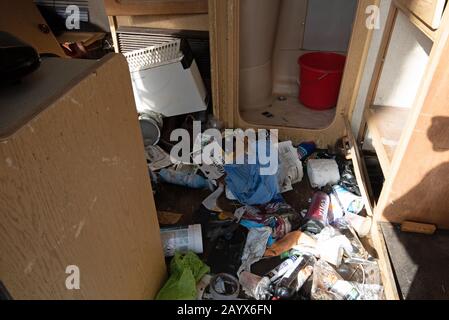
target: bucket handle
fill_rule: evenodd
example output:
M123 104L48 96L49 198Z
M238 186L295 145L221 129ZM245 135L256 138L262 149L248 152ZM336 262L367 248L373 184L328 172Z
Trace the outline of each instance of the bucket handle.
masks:
M305 85L309 85L314 84L317 82L321 81L322 80L331 74L329 72L324 74L323 75L316 79L312 81L305 83ZM298 85L301 85L301 83L298 77L297 81Z

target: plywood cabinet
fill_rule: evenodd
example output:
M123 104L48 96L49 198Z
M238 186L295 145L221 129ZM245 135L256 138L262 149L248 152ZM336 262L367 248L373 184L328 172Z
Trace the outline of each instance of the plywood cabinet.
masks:
M126 61L121 55L112 54L100 61L75 60L53 58L44 60L40 69L15 86L0 89L0 203L1 211L0 234L0 278L14 299L152 299L165 281L166 272L155 206L133 97L129 72ZM67 266L77 266L80 272L80 290L68 290L66 284Z

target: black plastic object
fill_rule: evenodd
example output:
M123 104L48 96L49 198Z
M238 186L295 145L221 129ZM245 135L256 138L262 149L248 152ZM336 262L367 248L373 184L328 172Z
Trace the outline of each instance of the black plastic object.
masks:
M40 65L40 57L38 53L35 49L8 33L0 31L0 84L9 84L14 83L36 70Z

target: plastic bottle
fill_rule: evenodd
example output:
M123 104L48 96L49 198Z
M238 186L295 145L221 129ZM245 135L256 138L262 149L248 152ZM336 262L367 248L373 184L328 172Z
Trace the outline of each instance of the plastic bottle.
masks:
M293 297L295 293L299 291L312 274L313 272L313 267L311 264L314 258L310 257L309 259L296 260L299 261L294 269L286 273L282 279L278 282L274 288L274 295L281 299L289 299Z
M291 256L291 257L284 261L278 266L267 274L266 277L268 277L272 283L279 279L283 276L290 270L294 268L298 260L303 258L295 256Z
M303 161L304 160L309 156L315 152L316 148L316 144L313 142L304 142L299 145L297 149L298 151L298 153L299 159Z

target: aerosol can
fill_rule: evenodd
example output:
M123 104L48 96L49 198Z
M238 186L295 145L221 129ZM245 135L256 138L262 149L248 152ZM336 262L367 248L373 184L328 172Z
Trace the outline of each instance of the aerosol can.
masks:
M311 234L319 234L328 224L328 214L330 206L330 199L329 195L323 192L319 191L314 194L310 207L307 214L305 218L306 221L302 228L302 232L307 232Z

